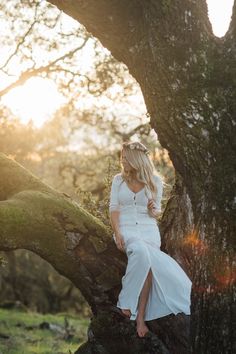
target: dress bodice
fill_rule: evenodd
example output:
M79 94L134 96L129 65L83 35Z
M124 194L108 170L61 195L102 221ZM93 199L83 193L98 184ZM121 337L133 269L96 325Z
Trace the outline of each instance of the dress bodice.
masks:
M119 224L122 225L154 224L156 224L156 219L149 214L147 206L148 202L148 199L152 197L150 190L145 186L140 191L136 193L132 191L122 177L120 172L119 174L115 175L112 182L110 198L109 210L110 212L116 210L120 211L119 218ZM161 211L161 201L163 189L163 184L160 176L154 175L155 180L157 185L157 194L155 200L156 207L158 211Z

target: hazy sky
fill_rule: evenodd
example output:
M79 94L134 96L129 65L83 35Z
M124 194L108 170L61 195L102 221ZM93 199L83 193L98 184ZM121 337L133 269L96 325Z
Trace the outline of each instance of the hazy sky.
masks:
M208 6L209 15L215 35L220 37L224 35L228 28L232 12L232 8L233 6L234 0L207 0Z

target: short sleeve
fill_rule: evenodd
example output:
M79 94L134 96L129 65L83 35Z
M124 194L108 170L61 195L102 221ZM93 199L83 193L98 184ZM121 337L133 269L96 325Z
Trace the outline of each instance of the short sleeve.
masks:
M155 175L157 190L157 194L156 201L155 199L157 211L161 212L161 203L163 192L163 182L161 178L162 177L156 176Z
M115 176L114 176L111 187L110 197L109 208L109 212L115 211L119 211L119 203L118 198L119 184L120 186L118 175L117 175Z

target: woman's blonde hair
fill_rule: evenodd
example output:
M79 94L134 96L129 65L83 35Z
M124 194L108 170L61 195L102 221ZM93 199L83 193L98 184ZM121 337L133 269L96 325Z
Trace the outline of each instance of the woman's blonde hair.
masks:
M155 175L161 177L157 172L154 165L152 161L149 157L149 150L142 143L138 142L129 143L125 142L127 143L123 143L121 152L124 151L126 158L128 162L135 171L137 180L145 184L145 192L147 196L148 190L151 192L152 198L156 199L157 191L157 184L154 178ZM129 178L132 177L133 173L126 173L122 166L121 174L124 180L129 181Z

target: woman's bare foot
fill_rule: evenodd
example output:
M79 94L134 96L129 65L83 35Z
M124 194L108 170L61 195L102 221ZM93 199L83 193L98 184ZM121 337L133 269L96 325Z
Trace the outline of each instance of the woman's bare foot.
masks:
M121 309L122 313L126 316L129 317L131 316L131 311L128 309Z
M140 337L144 337L149 330L145 323L144 319L139 317L136 318L137 328L137 332L139 336Z

